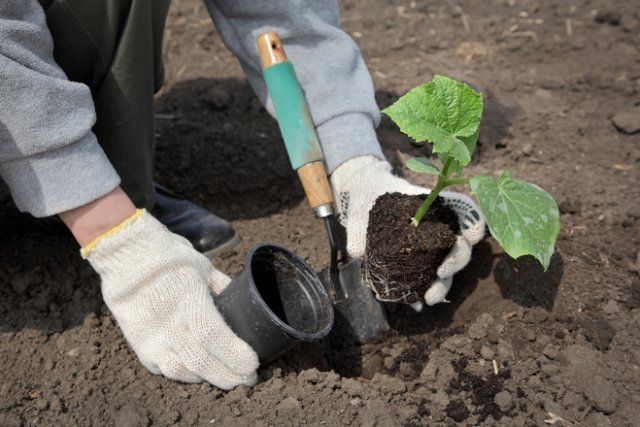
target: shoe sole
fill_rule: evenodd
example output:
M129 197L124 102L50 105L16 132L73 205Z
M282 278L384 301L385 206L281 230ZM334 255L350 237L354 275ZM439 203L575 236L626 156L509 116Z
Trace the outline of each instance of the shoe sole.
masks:
M236 246L240 243L241 239L240 235L236 232L233 237L224 243L207 252L203 252L203 256L204 255L211 260L222 255L232 251Z

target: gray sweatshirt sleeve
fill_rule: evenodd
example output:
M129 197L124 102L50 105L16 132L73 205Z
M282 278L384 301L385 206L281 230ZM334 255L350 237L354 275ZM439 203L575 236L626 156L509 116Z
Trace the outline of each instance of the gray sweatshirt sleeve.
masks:
M288 56L295 69L306 96L325 156L327 166L330 172L346 160L363 155L372 155L384 159L374 129L378 125L380 113L375 101L373 84L363 59L355 42L340 28L338 6L335 0L272 0L265 2L250 0L204 0L222 38L239 60L251 85L272 116L274 111L268 99L266 87L263 81L256 44L256 37L265 31L275 31L279 33Z
M37 217L50 216L89 203L114 189L119 183L119 178L91 131L96 118L90 89L82 84L70 82L53 59L53 43L46 22L44 12L37 0L1 0L0 5L0 174L9 187L17 207Z

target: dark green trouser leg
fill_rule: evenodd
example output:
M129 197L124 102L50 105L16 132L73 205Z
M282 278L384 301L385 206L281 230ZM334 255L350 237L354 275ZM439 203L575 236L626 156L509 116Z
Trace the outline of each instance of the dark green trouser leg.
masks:
M152 208L155 202L155 192L153 185L154 125L153 96L162 84L163 77L162 54L162 38L170 0L40 0L46 9L47 23L53 36L55 59L68 75L69 79L87 84L92 91L97 115L97 122L93 130L105 152L122 179L122 187L138 207Z

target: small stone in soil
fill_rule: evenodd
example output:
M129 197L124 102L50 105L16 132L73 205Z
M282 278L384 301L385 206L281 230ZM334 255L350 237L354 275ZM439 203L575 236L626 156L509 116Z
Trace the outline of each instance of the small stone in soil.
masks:
M613 123L617 130L623 133L628 134L632 134L640 132L640 106L634 106L618 112L611 119Z
M74 348L73 348L67 352L67 356L72 357L77 357L80 353L80 348L78 347Z

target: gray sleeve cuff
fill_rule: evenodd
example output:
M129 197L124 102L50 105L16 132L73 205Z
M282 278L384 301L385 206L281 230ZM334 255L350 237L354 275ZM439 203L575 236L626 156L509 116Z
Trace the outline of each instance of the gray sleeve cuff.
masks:
M76 208L95 200L111 191L119 185L120 179L96 139L93 133L89 133L81 140L65 147L5 162L0 165L0 173L10 189L15 204L21 211L30 213L36 217L46 217Z
M376 135L373 122L369 115L361 113L351 113L335 117L329 120L317 127L318 136L322 146L328 171L330 173L347 160L357 157L371 155L381 159L385 159Z

